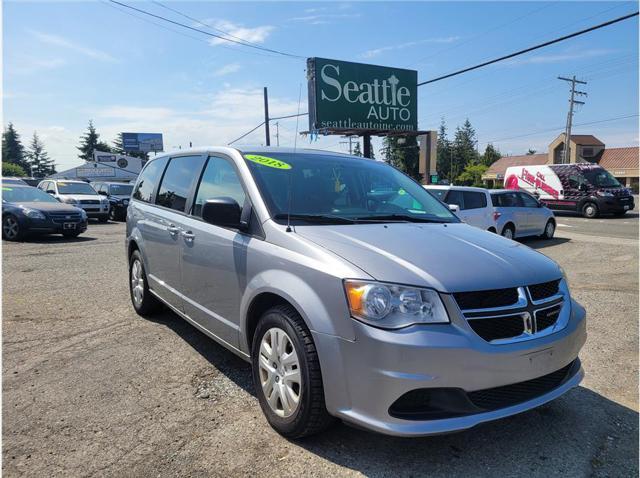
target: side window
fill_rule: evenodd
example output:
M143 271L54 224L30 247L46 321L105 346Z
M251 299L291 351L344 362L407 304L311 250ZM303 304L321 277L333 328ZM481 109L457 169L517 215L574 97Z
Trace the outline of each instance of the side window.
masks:
M483 208L487 206L486 194L477 192L464 191L463 194L465 209L472 209Z
M171 159L164 174L156 200L156 204L179 211L184 211L191 187L195 179L200 172L204 161L203 156L179 156Z
M212 156L208 161L204 171L197 191L192 213L195 216L201 217L203 204L209 199L220 197L229 197L234 199L242 207L245 201L245 193L239 176L230 161L226 159Z
M47 181L43 181L38 187L40 189L44 191L46 191L48 182Z
M495 194L491 194L492 205L495 207L497 207L501 206L501 199L500 201L501 195Z
M528 194L520 193L519 195L523 203L524 207L531 208L537 208L538 204L536 200Z
M165 158L156 159L149 162L139 176L132 198L135 199L146 202L152 202L152 196L154 192L169 158Z
M53 193L55 194L56 192L56 183L51 181L47 183L46 192Z
M571 189L573 189L578 190L584 182L584 180L582 176L575 174L570 174L568 178L568 182Z
M518 198L517 193L513 192L505 193L500 195L500 207L520 207L520 202Z
M110 194L109 193L109 185L107 184L102 184L100 187L100 192L102 192L106 195Z
M461 191L455 190L450 190L445 200L446 203L451 205L452 204L458 205L460 209L461 210L465 209L465 205L463 199L463 195Z

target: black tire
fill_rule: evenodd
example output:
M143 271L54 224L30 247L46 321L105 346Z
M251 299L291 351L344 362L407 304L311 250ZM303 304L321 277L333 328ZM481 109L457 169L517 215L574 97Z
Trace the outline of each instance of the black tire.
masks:
M555 232L556 226L555 222L551 219L547 221L543 234L540 237L544 239L548 239L549 240L553 238Z
M591 219L594 218L598 217L599 213L598 207L595 203L591 202L586 202L582 207L581 212L583 216L583 217Z
M131 302L137 314L144 317L149 316L161 309L161 302L154 296L149 291L147 278L142 257L139 251L135 250L130 256L129 265L129 286ZM143 280L142 287L143 287L142 300L138 302L134 297L133 278L132 276L135 262L139 262L141 269L141 276Z
M109 219L109 217L107 216L100 216L98 219L99 222L102 223L107 223Z
M254 385L262 410L271 426L280 434L285 437L295 439L319 433L331 426L335 419L328 413L325 404L323 384L319 360L312 336L301 317L291 305L279 305L270 309L262 315L255 331L252 344L252 372ZM290 417L282 417L276 414L269 405L261 384L259 365L261 340L272 327L282 329L290 337L299 359L299 368L302 381L299 401L296 409Z
M2 238L9 241L19 241L23 239L25 235L25 232L21 226L17 218L11 214L6 214L2 219Z
M76 238L82 233L78 231L74 231L68 232L70 231L66 231L61 234L66 238L70 238L68 239L74 238Z
M116 212L114 208L110 208L108 218L112 221L116 221L118 220Z
M515 239L515 229L513 225L509 224L507 224L503 229L501 233L502 236L511 239Z

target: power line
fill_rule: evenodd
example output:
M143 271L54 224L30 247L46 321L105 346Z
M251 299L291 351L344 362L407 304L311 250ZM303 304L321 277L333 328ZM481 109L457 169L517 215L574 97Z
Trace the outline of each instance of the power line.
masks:
M109 0L110 2L146 15L181 27L193 31L228 42L235 43L250 48L258 49L259 50L297 59L304 59L305 57L257 45L245 43L213 33L190 26L164 17L115 0Z
M236 142L242 139L252 133L265 124L265 122L264 121L249 131L239 137L228 143L227 144L227 145L231 145Z
M433 79L418 83L417 86L421 86L432 83L455 76L474 70L527 53L572 38L625 20L639 15L640 12L635 12L588 28L527 48L507 55L447 74Z

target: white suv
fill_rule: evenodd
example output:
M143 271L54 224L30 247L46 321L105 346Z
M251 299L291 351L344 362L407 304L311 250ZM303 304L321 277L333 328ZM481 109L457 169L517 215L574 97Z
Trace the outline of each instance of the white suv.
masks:
M107 222L109 217L109 203L107 198L99 195L91 185L83 181L71 180L44 180L39 183L38 188L53 196L61 202L71 204L84 210L89 218L96 218L101 222Z
M452 210L462 220L468 224L495 233L497 230L493 204L488 190L483 188L461 186L445 185L430 185L424 187L432 194L445 203L449 205Z

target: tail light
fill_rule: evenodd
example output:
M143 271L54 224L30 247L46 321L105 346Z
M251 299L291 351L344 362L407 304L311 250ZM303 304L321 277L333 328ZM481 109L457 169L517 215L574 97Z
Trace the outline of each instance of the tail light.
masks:
M493 217L494 221L497 221L501 215L501 213L496 211L493 213Z

